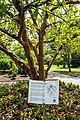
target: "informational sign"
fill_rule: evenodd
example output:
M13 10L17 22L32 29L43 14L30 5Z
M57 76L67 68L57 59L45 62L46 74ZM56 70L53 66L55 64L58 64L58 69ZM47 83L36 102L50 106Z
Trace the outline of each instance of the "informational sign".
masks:
M58 80L54 81L47 81L43 82L45 81L30 80L29 82L29 86L28 99L28 103L44 104L58 104L59 100L59 81Z

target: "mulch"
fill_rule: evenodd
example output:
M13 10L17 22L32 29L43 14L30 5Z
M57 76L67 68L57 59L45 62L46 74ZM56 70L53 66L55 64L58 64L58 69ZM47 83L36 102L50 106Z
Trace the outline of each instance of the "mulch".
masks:
M23 75L18 75L15 77L14 78L10 77L6 74L7 75L0 75L0 82L10 82L14 81L15 82L23 80L28 80L31 79L27 76Z

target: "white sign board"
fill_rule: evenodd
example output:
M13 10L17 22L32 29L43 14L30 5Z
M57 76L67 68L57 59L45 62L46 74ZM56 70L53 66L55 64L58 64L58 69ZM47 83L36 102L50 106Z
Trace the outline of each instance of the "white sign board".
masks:
M28 99L28 103L31 103L44 104L42 103L47 104L58 104L59 100L59 81L58 80L56 81L47 81L43 82L45 81L30 80L29 82L29 86Z

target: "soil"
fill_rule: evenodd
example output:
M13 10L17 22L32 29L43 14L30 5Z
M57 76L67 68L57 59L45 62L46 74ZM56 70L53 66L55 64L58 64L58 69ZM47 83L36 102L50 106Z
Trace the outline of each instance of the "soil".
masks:
M0 75L0 82L13 82L14 81L15 82L23 80L29 80L29 77L24 75L18 75L15 77L14 78L10 77L6 74L4 75Z

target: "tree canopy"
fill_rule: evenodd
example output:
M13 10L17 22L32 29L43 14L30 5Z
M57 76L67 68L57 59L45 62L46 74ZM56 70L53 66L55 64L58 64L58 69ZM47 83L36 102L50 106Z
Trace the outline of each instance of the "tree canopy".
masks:
M23 68L32 79L38 79L43 80L46 78L48 71L53 63L54 60L59 53L59 52L64 44L69 43L74 49L75 43L77 47L78 46L80 41L80 33L79 35L80 29L80 11L79 4L80 6L80 1L72 0L54 0L56 1L50 0L6 0L1 0L0 3L0 32L1 30L0 37L0 50L1 50L11 57L19 66ZM46 44L51 43L49 42L54 42L57 46L57 50L52 59L47 69L45 71L44 68L44 56ZM19 57L16 51L14 53L13 44L20 46L20 48L24 53L24 55L27 59L27 64L22 60L23 58ZM38 68L37 70L35 66L37 63ZM16 49L18 49L17 46ZM35 57L35 61L34 59Z

